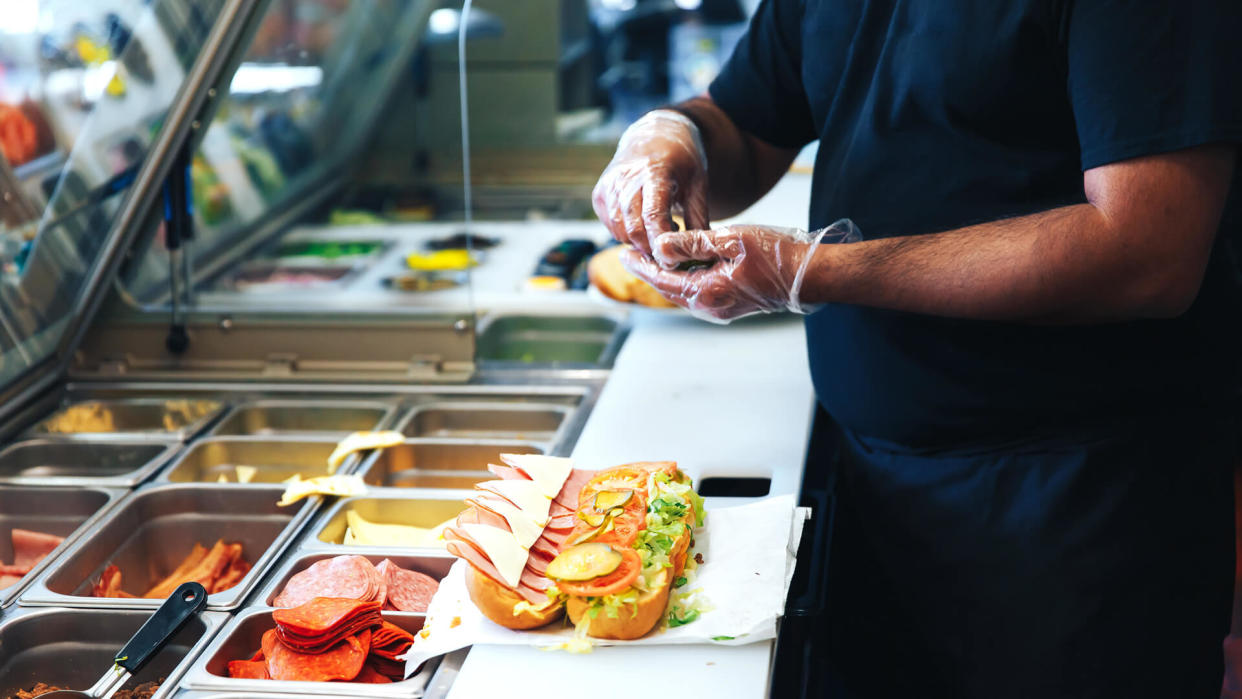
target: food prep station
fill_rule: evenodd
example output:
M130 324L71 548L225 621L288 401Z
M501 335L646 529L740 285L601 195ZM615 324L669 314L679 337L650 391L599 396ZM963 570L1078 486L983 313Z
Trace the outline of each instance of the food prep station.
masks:
M429 662L412 678L386 686L230 679L225 663L252 653L271 624L272 599L292 575L318 560L348 552L443 578L454 559L441 549L344 545L347 512L374 522L431 527L451 518L500 453L543 453L600 467L642 458L677 458L704 488L710 507L799 489L811 404L797 325L784 320L751 324L740 344L688 318L598 305L577 292L541 295L520 287L537 252L569 237L603 237L602 228L588 223L480 223L476 229L501 243L476 255L473 267L423 277L446 287L413 294L386 281L409 272L408 256L462 230L459 223L324 224L315 217L346 188L398 74L411 60L434 4L410 0L344 13L319 94L297 109L321 113L304 124L318 156L278 185L256 182L254 147L230 131L229 120L297 93L239 94L237 72L262 67L250 42L264 23L269 2L159 0L124 17L152 51L163 42L178 59L145 97L143 115L101 99L73 149L60 153L61 170L42 174L47 208L69 222L46 225L21 270L0 283L4 391L0 417L0 563L11 558L6 532L14 527L63 536L65 540L15 585L0 591L0 697L42 681L87 687L159 600L92 597L91 588L110 564L121 568L130 591L145 589L172 571L194 543L240 542L251 568L235 586L210 595L207 607L132 684L163 677L157 697L292 696L461 697L531 658L510 649L463 650ZM277 506L286 478L322 475L329 453L349 433L381 430L401 432L401 444L352 455L337 472L358 475L368 486L366 494ZM755 369L755 408L771 407L765 438L795 443L755 452L756 427L730 431L730 407L721 422L680 417L718 406L722 395L706 373L715 364ZM195 200L193 241L170 247L169 191L179 166L198 174L204 161L229 192L226 216ZM768 687L774 643L739 648L658 650L684 659L731 658L729 675L703 668L702 695L719 694L742 672L750 687ZM117 129L136 135L142 147L118 173L85 167L100 150L80 146L93 138L114 143ZM680 357L652 357L660 332L679 337ZM390 619L411 633L422 627L422 614L394 613ZM593 662L591 658L546 654L532 664ZM634 394L662 397L645 420ZM633 651L597 655L611 664ZM62 185L68 175L81 175L82 187ZM635 447L641 423L653 430ZM628 349L625 380L615 376Z

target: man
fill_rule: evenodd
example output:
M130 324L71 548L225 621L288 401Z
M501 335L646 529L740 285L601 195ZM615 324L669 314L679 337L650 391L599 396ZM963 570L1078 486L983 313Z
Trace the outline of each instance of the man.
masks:
M594 193L596 212L619 240L633 244L626 265L672 300L716 320L776 309L807 312L808 347L817 394L844 434L828 606L829 662L846 697L1218 697L1222 640L1228 630L1233 562L1231 467L1236 455L1232 410L1242 319L1233 248L1242 229L1242 195L1233 175L1242 131L1242 2L1102 0L918 1L764 0L730 61L705 96L644 117L627 131ZM754 202L783 175L801 145L819 139L809 216L814 230L846 216L858 226L863 242L818 246L819 236L748 225L708 231L709 217L728 217ZM677 233L669 214L681 209L689 230Z

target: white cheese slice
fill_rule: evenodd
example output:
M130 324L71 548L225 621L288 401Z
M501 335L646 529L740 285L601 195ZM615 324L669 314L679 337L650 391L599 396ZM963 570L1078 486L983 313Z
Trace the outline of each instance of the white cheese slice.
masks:
M536 521L525 511L521 510L502 498L496 497L483 496L483 497L468 499L467 502L479 508L488 510L503 518L509 525L515 538L523 548L529 549L541 535L546 522L541 523Z
M487 525L471 523L466 523L460 527L481 549L495 567L505 583L514 589L518 587L522 573L530 553L520 545L514 535L501 529Z
M544 494L534 481L520 480L495 480L477 484L475 488L492 493L508 501L527 513L534 521L546 523L551 506L552 499Z
M564 485L573 468L573 459L558 457L552 457L535 454L500 454L501 459L505 464L523 471L538 485L542 493L550 498L555 498Z

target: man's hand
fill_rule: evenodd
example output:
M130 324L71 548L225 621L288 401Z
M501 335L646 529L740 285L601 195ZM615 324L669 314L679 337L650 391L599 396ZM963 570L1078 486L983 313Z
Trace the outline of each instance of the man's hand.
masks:
M651 240L661 233L677 230L671 218L675 206L681 209L688 228L705 228L709 225L707 205L707 162L702 142L696 126L688 117L673 111L659 110L649 113L629 127L622 137L616 153L594 188L592 199L595 212L616 239L632 245L644 254L651 254Z
M789 310L798 313L806 312L799 295L805 273L813 252L821 241L854 242L858 237L851 223L844 220L827 229L814 232L749 225L736 225L721 229L663 233L654 239L652 251L655 261L631 249L622 254L622 261L631 272L650 284L669 300L689 310L698 317L715 322L724 322L747 315Z

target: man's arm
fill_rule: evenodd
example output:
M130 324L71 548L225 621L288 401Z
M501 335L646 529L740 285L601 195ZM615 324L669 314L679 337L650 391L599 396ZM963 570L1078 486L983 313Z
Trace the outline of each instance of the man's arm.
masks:
M749 207L770 190L789 168L799 150L774 146L738 128L725 112L718 107L708 95L702 95L670 107L691 119L699 128L705 151L707 163L709 209L712 219L728 218Z
M1233 173L1236 153L1234 146L1213 145L1114 163L1085 171L1084 184L1088 203L947 232L842 245L817 246L801 294L802 301L847 303L952 317L1055 323L1074 323L1177 316L1186 310L1198 293L1219 224Z

